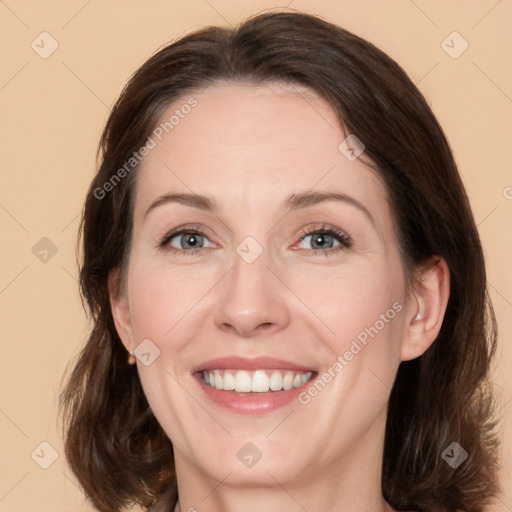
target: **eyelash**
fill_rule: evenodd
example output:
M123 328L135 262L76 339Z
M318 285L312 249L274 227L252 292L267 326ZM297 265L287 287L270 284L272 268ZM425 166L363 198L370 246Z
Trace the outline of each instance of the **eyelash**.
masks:
M310 249L308 254L317 255L322 255L326 257L344 250L352 248L352 239L348 234L328 225L324 225L303 231L300 235L300 242L307 236L314 234L330 235L339 242L338 246L329 250Z
M347 234L331 226L324 225L316 228L303 231L300 235L299 241L302 242L305 237L314 234L329 235L336 239L340 244L336 247L329 250L324 250L312 249L306 250L312 255L322 255L326 257L343 250L351 248L353 243L351 237ZM195 234L206 237L206 235L198 229L191 226L187 226L166 234L159 243L157 247L159 249L169 251L175 255L182 252L188 256L193 256L200 252L203 248L192 250L177 249L169 245L170 241L177 236L185 234Z

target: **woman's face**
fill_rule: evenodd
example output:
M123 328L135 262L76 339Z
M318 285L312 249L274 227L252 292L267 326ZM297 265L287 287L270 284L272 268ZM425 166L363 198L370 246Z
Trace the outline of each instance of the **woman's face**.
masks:
M271 482L268 472L279 481L310 478L327 467L353 468L356 461L373 461L381 454L388 399L400 361L408 323L415 309L407 291L389 204L379 177L356 156L361 147L352 141L353 153L342 143L345 137L330 105L305 88L277 85L217 84L174 103L161 118L162 124L175 116L164 129L154 132L137 179L131 250L124 293L113 302L118 329L128 350L136 349L139 376L152 410L173 444L177 467L198 471L220 482L229 475L229 482ZM213 376L213 388L201 370Z

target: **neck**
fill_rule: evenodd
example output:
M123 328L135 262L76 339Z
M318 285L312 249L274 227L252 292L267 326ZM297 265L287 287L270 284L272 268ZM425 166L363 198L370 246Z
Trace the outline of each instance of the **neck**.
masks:
M355 512L396 512L383 498L377 500L377 505L370 505L368 500L365 505L360 503L354 506L358 508L347 508L348 505L341 505L337 504L335 509L329 509L331 510L342 511L349 510ZM285 510L302 512L305 510L312 510L304 506L296 500L296 506L294 507L290 500L287 500L287 506L290 508L285 509L278 503L272 501L272 508L268 508L265 510L278 511ZM252 511L257 509L252 507L249 496L245 496L242 501L243 511ZM231 508L203 508L202 506L201 510L209 511L210 510L217 512L219 510L236 510ZM200 512L196 508L185 505L183 511L184 512ZM183 512L178 499L178 501L173 512ZM290 499L294 501L294 499L290 492Z

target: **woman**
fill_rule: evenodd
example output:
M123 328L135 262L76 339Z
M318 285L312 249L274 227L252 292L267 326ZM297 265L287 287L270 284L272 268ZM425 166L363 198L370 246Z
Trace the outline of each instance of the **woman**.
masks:
M61 397L66 420L66 455L87 496L99 511L117 511L135 502L150 511L328 511L480 511L497 495L497 447L489 373L496 337L495 320L487 294L482 250L469 204L445 136L420 92L395 62L371 44L334 25L307 14L276 12L257 15L233 30L211 27L191 34L158 51L131 78L112 111L100 142L101 164L89 190L82 220L83 254L79 284L94 321L92 331Z

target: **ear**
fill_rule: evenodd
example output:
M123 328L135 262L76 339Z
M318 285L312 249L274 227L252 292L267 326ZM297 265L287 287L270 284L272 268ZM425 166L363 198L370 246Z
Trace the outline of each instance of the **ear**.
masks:
M435 340L441 328L450 293L450 276L448 267L444 259L435 256L427 265L417 272L411 291L406 320L407 324L402 345L401 360L405 361L417 358L423 354Z
M123 344L128 352L133 351L135 347L128 299L125 288L122 284L119 269L115 269L109 274L108 281L109 295L112 314L117 332Z

